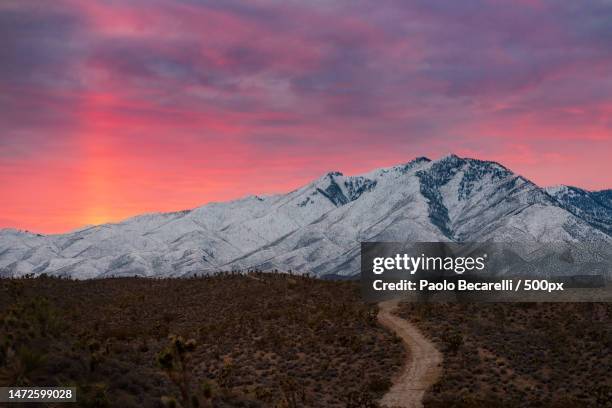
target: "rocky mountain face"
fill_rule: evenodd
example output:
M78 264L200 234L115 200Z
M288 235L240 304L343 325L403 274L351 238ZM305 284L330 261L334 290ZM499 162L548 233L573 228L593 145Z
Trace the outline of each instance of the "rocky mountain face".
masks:
M451 155L436 161L421 157L401 165L375 170L359 176L346 176L338 172L331 172L303 187L288 193L270 196L253 196L225 203L211 203L189 211L142 215L114 224L99 225L60 235L43 235L9 229L0 231L0 276L19 276L30 273L69 276L82 279L109 276L180 276L230 270L274 269L319 275L352 275L359 272L360 241L368 241L543 242L595 242L608 249L612 244L612 191L590 192L572 187L542 188L497 163L459 157Z
M591 225L612 236L612 190L605 190L593 192L570 186L556 186L547 188L546 191L557 200L560 205L567 210L578 217L590 223Z

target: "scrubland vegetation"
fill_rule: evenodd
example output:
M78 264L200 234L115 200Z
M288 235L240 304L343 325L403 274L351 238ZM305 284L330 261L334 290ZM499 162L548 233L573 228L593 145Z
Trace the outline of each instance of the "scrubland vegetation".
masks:
M204 278L150 280L130 278L77 281L49 278L0 280L0 386L77 386L78 407L376 407L378 398L391 386L390 379L399 371L406 354L399 339L376 324L377 307L362 302L355 282L331 282L283 274L252 273L246 276L227 274ZM425 407L612 407L612 304L433 304L413 303L400 305L399 315L416 324L444 353L442 377L425 396Z
M442 377L425 396L424 407L492 407L555 407L560 408L583 407L612 407L612 304L598 303L568 303L442 304L411 303L402 305L399 314L415 324L436 343L444 356Z
M204 278L151 280L133 278L75 281L48 278L0 280L0 385L77 386L78 406L89 407L371 407L390 385L390 377L400 369L404 356L401 341L376 324L376 306L362 303L355 282L331 282L281 274L254 273L248 276L226 275Z

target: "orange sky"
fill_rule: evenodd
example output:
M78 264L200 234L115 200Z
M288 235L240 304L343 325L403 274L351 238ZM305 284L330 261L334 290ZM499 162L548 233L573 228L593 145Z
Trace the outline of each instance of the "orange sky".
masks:
M37 1L7 1L0 4L0 190L0 226L44 232L61 232L87 225L119 220L145 212L178 210L252 194L287 192L331 170L353 174L408 161L417 156L435 158L450 153L497 161L541 185L568 184L591 189L612 188L612 61L611 26L600 24L603 5L586 4L578 10L567 0L552 5L538 1L506 6L483 0L476 10L452 1L366 4L345 3L188 2L173 0L111 2L60 0L42 9Z

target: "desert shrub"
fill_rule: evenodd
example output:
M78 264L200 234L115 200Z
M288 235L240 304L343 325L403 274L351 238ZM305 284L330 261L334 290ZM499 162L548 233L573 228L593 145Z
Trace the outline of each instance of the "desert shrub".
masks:
M439 381L426 394L424 407L601 407L612 406L610 370L612 363L611 343L612 339L612 304L597 303L589 304L553 303L549 304L527 303L482 304L458 303L450 304L439 303L435 304L404 304L399 312L401 316L413 322L435 342L444 355L443 372Z
M40 279L0 280L0 293L14 293L0 298L0 363L17 358L18 345L24 344L31 350L45 355L44 359L23 356L28 366L27 383L52 385L75 384L91 405L159 407L163 395L167 404L179 406L266 407L292 404L302 407L327 407L366 406L381 397L387 380L402 368L404 353L402 342L376 323L377 306L363 303L356 283L323 281L292 275L253 272L249 276L230 274L184 279L149 279L117 278L83 281L48 278ZM181 356L168 337L170 333L183 339L197 339L197 348L184 354L189 380L182 380ZM19 326L19 333L35 333L34 337L16 337L4 328L4 323L16 325L16 304L22 313L32 316L26 328ZM45 298L48 305L38 304L42 311L26 312L26 305L38 298ZM0 371L5 373L6 364L0 364ZM185 398L180 388L188 390Z

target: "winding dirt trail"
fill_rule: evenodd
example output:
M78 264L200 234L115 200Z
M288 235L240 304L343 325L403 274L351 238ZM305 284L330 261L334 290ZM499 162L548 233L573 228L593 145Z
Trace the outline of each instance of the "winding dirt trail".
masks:
M378 319L381 324L396 333L403 341L408 351L404 367L399 376L394 379L392 388L382 397L381 405L385 407L417 408L422 407L422 400L426 390L438 379L441 371L442 355L430 341L424 337L414 325L403 319L393 314L399 302L394 300L379 303L379 310Z

